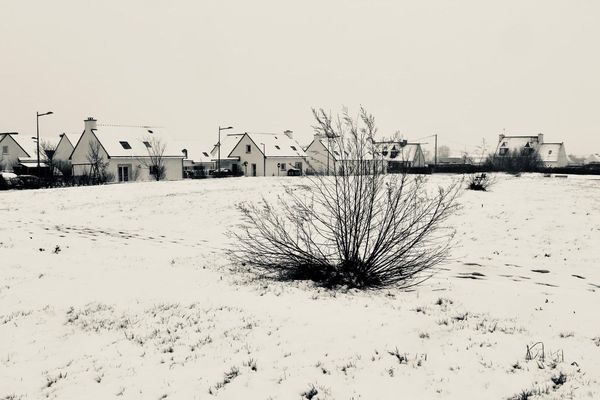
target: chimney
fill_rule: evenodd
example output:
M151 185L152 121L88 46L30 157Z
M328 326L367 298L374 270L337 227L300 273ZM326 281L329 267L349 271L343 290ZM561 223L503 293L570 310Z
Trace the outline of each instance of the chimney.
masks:
M293 139L293 131L289 130L285 130L284 133L288 138Z
M502 141L505 137L505 135L503 134L499 134L499 142L503 142Z
M97 129L97 119L96 121L93 117L89 117L84 121L85 125L85 131L89 131Z
M187 149L183 149L182 152L184 154L184 158L187 159L188 159L188 151Z
M538 142L539 144L543 144L544 142L544 135L541 133L539 133L538 136Z

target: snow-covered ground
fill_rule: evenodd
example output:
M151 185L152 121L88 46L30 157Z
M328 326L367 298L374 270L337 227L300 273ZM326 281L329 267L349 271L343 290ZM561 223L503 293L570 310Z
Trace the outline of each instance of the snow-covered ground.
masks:
M466 191L459 200L463 207L449 222L457 229L457 245L436 276L412 291L334 292L317 288L308 282L282 283L253 280L249 275L233 271L222 250L229 244L225 232L240 223L234 204L282 194L282 184L302 184L305 178L248 178L131 184L32 191L0 192L0 399L85 399L90 398L165 399L505 399L530 392L544 399L600 399L600 180L593 177L544 178L534 174L518 178L501 175L490 193ZM540 344L531 350L533 360L526 360L527 345L543 342L545 358L541 359ZM432 185L449 182L453 177L439 175L429 178Z

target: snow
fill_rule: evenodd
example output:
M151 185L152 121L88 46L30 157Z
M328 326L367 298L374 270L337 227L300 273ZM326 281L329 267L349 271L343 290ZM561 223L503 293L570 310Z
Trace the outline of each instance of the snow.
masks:
M128 184L0 193L0 399L13 398L281 399L308 398L313 387L314 399L505 399L530 389L545 399L591 399L600 398L600 327L597 308L600 292L597 245L600 241L600 181L591 177L545 178L540 175L500 176L490 192L463 192L460 211L448 221L457 229L454 251L435 276L413 291L327 291L307 282L283 283L258 280L234 268L223 254L230 242L225 233L241 222L235 204L281 195L285 185L307 184L307 177L237 178ZM546 360L526 360L527 345L544 342ZM451 175L433 175L429 185L450 183ZM561 371L567 378L563 385L552 383Z

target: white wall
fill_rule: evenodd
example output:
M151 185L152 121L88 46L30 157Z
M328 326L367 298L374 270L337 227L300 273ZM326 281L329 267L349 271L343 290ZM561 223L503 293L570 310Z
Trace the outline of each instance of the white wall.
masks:
M4 135L6 136L0 136L0 140L3 137L5 138L0 142L0 171L12 171L12 166L18 164L18 157L27 157L27 154L23 150L12 137L11 135ZM8 153L3 155L3 151L6 146ZM31 154L30 157L35 157L37 154Z
M64 135L60 140L56 148L53 158L53 160L60 161L69 161L69 158L73 150L76 143L71 144L71 143Z
M269 157L268 151L266 161L262 152L262 147L255 144L246 134L238 143L231 153L232 157L239 157L239 167L245 176L252 176L252 164L256 164L256 176L285 176L289 167L294 166L298 162L302 163L303 174L307 166L306 160L302 157L297 156L293 157ZM286 164L286 169L282 171L278 164ZM250 145L250 152L247 152L246 145ZM223 168L223 159L221 162Z

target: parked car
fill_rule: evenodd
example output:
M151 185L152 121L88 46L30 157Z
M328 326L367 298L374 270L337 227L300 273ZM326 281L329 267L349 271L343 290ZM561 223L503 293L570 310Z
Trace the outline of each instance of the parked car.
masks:
M32 175L19 175L18 178L22 181L24 189L37 189L41 187L42 187L42 183L39 177Z
M23 183L16 174L8 172L0 172L0 189L19 189L23 188Z
M302 175L302 171L299 169L292 167L288 167L287 174L289 176L300 176Z

